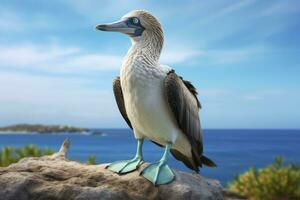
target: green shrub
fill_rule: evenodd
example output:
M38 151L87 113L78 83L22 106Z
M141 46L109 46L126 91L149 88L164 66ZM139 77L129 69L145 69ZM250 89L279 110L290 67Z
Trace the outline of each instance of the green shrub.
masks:
M95 165L96 163L96 157L94 155L90 155L88 158L87 163L89 165Z
M21 159L25 157L39 157L45 155L50 155L54 153L55 151L52 149L46 148L42 150L35 146L36 145L30 144L32 145L25 145L24 147L20 148L14 148L9 146L5 147L4 146L0 152L0 167L5 167L13 163L17 162Z
M251 200L293 200L300 199L300 166L297 164L289 163L285 165L282 157L277 157L272 164L264 168L257 170L256 168L252 168L248 171L240 175L233 180L228 186L229 191L237 193L250 199Z
M4 166L3 167L10 165L12 163L17 162L17 159L14 155L13 157L14 149L11 147L4 147L0 152L0 166Z

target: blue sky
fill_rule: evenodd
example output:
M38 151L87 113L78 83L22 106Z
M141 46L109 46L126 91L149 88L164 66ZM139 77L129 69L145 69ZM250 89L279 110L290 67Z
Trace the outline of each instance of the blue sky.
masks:
M130 41L125 35L95 31L94 26L98 23L115 21L128 12L135 9L146 9L158 17L163 26L165 34L165 43L161 59L162 63L172 66L183 77L193 82L198 89L200 100L203 106L201 113L201 120L203 128L300 128L300 77L300 1L258 1L254 0L232 1L145 1L125 0L121 1L77 0L28 1L0 0L0 125L23 123L68 124L89 127L127 127L117 109L111 88L113 78L118 75L122 60L130 45Z

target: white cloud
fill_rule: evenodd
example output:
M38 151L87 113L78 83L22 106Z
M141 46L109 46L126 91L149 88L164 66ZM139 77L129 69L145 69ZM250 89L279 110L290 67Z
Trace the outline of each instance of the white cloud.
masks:
M21 44L23 45L11 46L13 45L5 46L0 46L0 62L2 66L7 65L15 66L20 67L25 67L29 65L32 65L46 63L52 60L73 54L79 51L75 48L64 48L59 46L53 45L47 46L41 45L25 44Z
M122 18L121 17L131 10L144 7L145 3L146 2L142 2L134 0L126 0L118 1L117 5L111 1L107 0L102 1L96 0L91 0L87 3L86 1L82 0L70 1L72 0L67 0L63 2L68 5L66 6L72 7L74 11L86 18L90 21L94 23L99 22L99 20L111 19L111 15L114 19ZM113 15L111 14L114 13Z
M93 53L87 52L79 48L72 46L63 46L56 44L49 44L45 45L29 43L12 46L13 45L0 45L0 67L4 68L29 70L33 70L57 73L89 73L97 71L116 71L120 69L124 55L101 53ZM183 47L178 48L169 48L164 51L161 57L161 63L172 64L184 62L198 57L205 54L203 52Z
M256 0L246 0L242 1L237 1L236 3L230 4L231 5L225 7L218 12L217 13L216 15L213 16L220 18L218 17L222 17L235 11L238 11L246 7L251 5L252 4L253 4L258 1Z
M228 100L235 101L256 101L265 100L278 99L282 98L285 95L289 95L289 92L286 91L281 89L263 89L251 91L252 90L239 91L224 89L204 89L199 91L199 96L205 100L211 103L222 102L228 102Z
M203 55L203 52L195 50L185 50L182 48L170 48L163 52L161 56L161 62L164 63L171 64L180 63L199 56ZM178 51L174 49L179 49Z
M85 54L83 55L75 56L67 60L63 65L70 67L76 70L83 70L81 71L88 70L92 71L107 70L116 70L120 68L121 67L122 57L117 55L103 54Z
M197 93L199 93L199 95L204 96L208 98L212 98L219 99L220 97L224 97L227 96L232 95L232 91L223 89L203 89L205 90L201 90Z
M20 45L12 46L0 46L0 67L7 67L19 69L34 70L61 73L86 73L96 71L111 70L115 70L120 68L122 60L121 56L112 55L108 54L93 54L85 52L79 48L73 47L65 47L58 45L47 45L25 44Z
M244 47L246 48L241 48L222 50L209 50L203 55L205 56L212 60L212 62L216 63L217 64L234 63L243 61L248 59L256 55L258 55L264 51L265 51L265 49L260 47Z
M0 31L9 33L12 32L20 33L22 31L26 31L35 29L40 31L42 29L50 29L56 26L61 21L54 20L53 16L42 13L33 13L31 17L31 14L29 19L27 15L22 14L20 11L9 9L11 8L4 7L0 5Z
M242 97L246 100L253 101L262 100L262 97L260 95L254 94L247 94Z
M300 97L297 91L289 90L281 88L261 88L250 90L242 90L222 88L202 88L199 92L200 101L203 108L200 113L200 116L203 127L216 128L291 128L291 119L293 122L293 127L298 128L298 124L294 122L299 119L299 113L297 109L294 109L298 104Z
M271 16L277 15L290 14L294 12L299 12L300 10L300 6L299 2L295 1L295 2L284 1L280 1L276 3L275 3L263 10L258 15L262 17Z
M278 99L282 98L284 95L288 95L288 92L284 90L274 89L271 89L267 90L261 90L249 92L242 94L241 95L242 99L244 99L250 101L257 101L267 99L277 98Z
M257 2L255 1L257 0L245 0L243 1L238 1L234 3L232 3L221 8L220 8L217 6L215 6L215 10L209 15L208 15L204 17L206 18L197 20L196 22L202 24L202 23L206 24L210 26L213 21L216 22L218 19L226 17L234 12L240 11L241 10Z
M201 59L208 59L206 62L216 64L225 64L238 63L252 58L255 56L260 55L264 52L269 51L269 49L265 47L243 47L245 48L226 49L222 50L214 49L208 49L198 50L179 48L171 48L166 50L162 53L161 60L162 64L174 64L192 61L201 61Z
M90 82L85 80L70 78L47 77L10 73L0 73L0 118L1 124L5 124L22 122L31 123L70 124L97 127L109 127L120 123L120 117L115 104L113 94L111 90L101 90L97 88L90 88L85 86Z

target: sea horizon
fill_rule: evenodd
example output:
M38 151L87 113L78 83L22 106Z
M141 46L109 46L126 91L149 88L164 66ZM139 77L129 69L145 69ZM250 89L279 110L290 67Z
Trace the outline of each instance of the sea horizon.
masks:
M0 131L0 135L9 134L14 134L16 135L21 134L19 135L28 134L38 134L42 135L49 134L77 134L90 135L94 133L92 132L100 132L104 133L108 130L109 131L113 130L118 131L126 130L133 133L133 130L129 128L88 128L86 129L90 129L88 131L76 132L49 132L41 133L34 131ZM202 129L202 135L206 136L205 135L206 133L204 132L209 131L227 131L225 132L234 131L239 131L241 135L243 131L266 131L266 133L270 134L275 133L271 131L273 131L277 132L282 131L286 131L295 132L300 134L300 127L299 129L285 128L278 129L274 128L205 128L207 129ZM87 127L84 127L82 128L86 128Z
M102 129L131 129L128 127L97 127L80 125L64 123L38 123L34 123L21 122L17 123L9 123L0 125L0 128L12 126L17 125L33 125L52 126L67 126L79 128L85 128L93 130ZM276 127L254 127L234 128L235 127L227 128L214 128L208 127L210 128L203 128L202 126L202 130L300 130L300 127L295 128L293 127L284 127L280 128Z

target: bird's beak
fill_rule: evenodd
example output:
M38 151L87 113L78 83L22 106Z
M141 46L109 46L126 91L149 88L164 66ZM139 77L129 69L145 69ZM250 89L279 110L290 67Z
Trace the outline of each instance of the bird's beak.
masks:
M130 35L134 35L135 33L135 28L133 27L129 27L125 20L121 20L113 23L107 24L100 24L96 26L96 29L99 30L104 31L119 32L124 33Z

